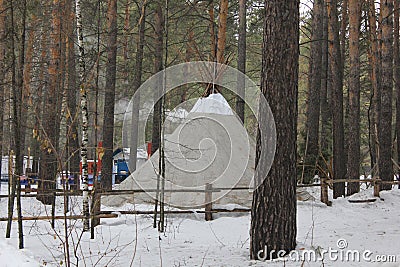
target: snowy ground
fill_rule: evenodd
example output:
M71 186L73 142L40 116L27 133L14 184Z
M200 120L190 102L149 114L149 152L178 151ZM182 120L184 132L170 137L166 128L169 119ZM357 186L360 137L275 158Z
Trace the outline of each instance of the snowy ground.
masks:
M81 235L81 221L72 221L69 229L71 258L73 265L86 266L200 266L400 266L400 189L380 193L382 199L372 203L350 204L347 199L334 200L331 208L319 202L319 187L308 191L316 197L317 201L298 202L298 242L297 253L307 250L338 249L338 239L345 239L347 246L342 251L357 250L361 253L370 250L369 258L373 260L379 255L395 255L398 263L366 263L362 258L360 262L344 262L340 260L332 261L326 254L323 261L310 262L292 261L288 259L272 262L249 261L249 230L250 218L249 214L219 215L211 222L204 222L204 214L197 214L173 216L169 215L167 219L167 230L165 234L159 234L152 226L152 217L147 215L121 215L117 218L103 219L101 226L97 227L95 239L91 241L90 234ZM4 239L6 222L0 222L0 266L65 266L63 248L64 224L60 219L57 223L57 231L52 230L48 221L24 221L25 249L18 251L17 223L13 224L11 239ZM22 203L25 215L44 215L51 212L33 198L24 198ZM0 216L5 218L7 209L7 200L3 198L0 202ZM80 205L78 197L70 200L75 212L79 213ZM372 189L361 191L359 198L372 196ZM58 201L58 214L62 212L62 197ZM126 205L120 210L129 210L135 208L133 205ZM141 210L152 208L137 204L136 208ZM105 210L111 210L110 206L101 208ZM3 193L6 186L3 184Z

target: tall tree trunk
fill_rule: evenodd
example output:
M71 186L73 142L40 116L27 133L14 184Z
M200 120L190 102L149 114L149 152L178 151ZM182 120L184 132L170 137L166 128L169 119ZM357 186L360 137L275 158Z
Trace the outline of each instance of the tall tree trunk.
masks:
M330 110L331 102L330 91L328 85L328 72L329 67L328 56L328 21L327 10L325 1L324 0L323 13L323 33L322 50L321 81L321 106L321 126L320 147L322 155L327 161L331 155L331 117L331 108Z
M309 81L308 99L307 114L306 127L307 133L306 138L307 146L307 151L305 160L306 168L305 176L307 181L311 181L315 174L317 167L317 163L319 155L319 127L321 80L322 56L323 20L323 13L324 5L323 0L314 0L312 28L312 39L310 53L310 68Z
M260 256L267 259L277 257L276 253L270 255L271 249L276 251L283 250L288 252L296 248L296 164L297 110L299 38L299 1L287 0L265 0L265 11L262 70L261 77L261 89L269 104L275 119L277 138L276 152L271 170L266 178L254 192L251 215L251 232L250 255L252 259L259 259ZM264 166L264 162L259 162L260 150L266 148L260 148L261 139L267 140L269 136L261 136L257 134L257 142L256 165ZM255 180L264 177L257 177L259 173L257 170Z
M22 108L22 114L27 114L28 110L28 106L32 106L31 91L31 83L33 66L33 57L35 37L37 22L38 18L34 15L31 21L28 26L29 31L28 32L28 36L26 48L26 58L25 69L23 75L23 89L22 102L25 104ZM23 128L26 129L27 127L27 122L28 116L22 116L22 121L21 123ZM25 130L22 134L23 140L24 145L25 143Z
M328 12L329 26L328 31L330 63L330 67L332 95L332 112L333 140L333 179L344 179L346 174L345 160L344 139L343 107L343 73L340 44L339 35L339 24L337 12L337 0L331 0L328 4ZM335 183L333 187L333 197L336 198L345 195L345 187L344 183Z
M373 176L379 175L379 165L378 158L379 160L378 131L378 123L380 115L381 99L380 95L381 91L381 68L378 33L376 27L377 23L376 20L375 7L374 0L368 0L368 11L369 37L370 47L368 50L368 55L369 63L371 67L370 74L369 74L373 89L371 93L371 99L370 101L371 105L369 114L370 120L370 151L372 168L373 172Z
M382 62L382 79L381 102L381 110L378 131L379 129L379 176L384 181L393 181L392 156L392 105L393 83L393 0L381 0L380 4L382 21L381 20L382 38L381 44ZM382 190L386 190L391 189L392 186L384 183L381 187Z
M62 64L61 61L60 49L61 43L60 34L61 28L60 13L61 5L59 0L54 0L52 6L52 20L51 18L52 27L50 36L52 41L50 47L50 62L48 67L49 83L42 122L43 126L41 151L40 170L40 180L39 191L48 195L45 196L40 196L37 198L45 204L50 205L55 201L55 197L51 193L56 187L56 177L58 169L57 150L59 137L61 100L60 86L61 80L61 76L60 69Z
M164 20L162 8L161 4L157 4L155 12L155 41L154 48L155 46L154 56L155 54L154 61L154 73L161 71L163 67L163 30ZM152 147L151 152L152 154L159 149L160 145L161 131L161 101L157 101L161 96L162 92L162 81L159 81L158 85L154 92L154 100L156 103L154 107L153 118L152 143Z
M34 117L33 136L34 140L32 148L33 152L33 165L32 172L38 175L39 171L39 163L40 163L39 159L41 154L40 143L40 136L39 134L41 130L40 124L41 125L42 112L44 103L43 98L43 91L46 91L45 86L47 87L47 82L45 79L45 67L42 63L38 71L39 72L38 76L40 81L36 89L36 95L38 100L41 100L34 107ZM40 58L40 62L47 62L48 55L47 53L48 39L47 35L43 34L45 30L45 25L42 25L40 31L43 36L40 42L40 51L41 49Z
M131 31L130 22L130 8L131 2L130 0L126 0L125 7L123 35L122 46L122 50L124 66L123 70L124 88L124 95L128 95L130 92L131 87L130 85L130 81L132 76L130 67L131 67L130 60L130 54L129 56L130 51L129 40Z
M342 0L341 3L341 12L340 31L340 36L339 34L340 42L341 55L342 65L343 70L345 66L346 52L346 37L348 21L348 6L349 0Z
M210 61L216 61L217 57L216 39L215 26L215 22L214 5L214 1L212 0L210 0L208 10L210 22L210 49L211 57Z
M118 31L117 24L117 0L108 0L107 21L108 36L107 51L107 56L106 77L104 109L103 132L103 146L105 151L102 163L102 171L101 184L103 189L110 190L112 187L112 179L113 163L112 156L113 152L114 128L114 118L115 96L116 72L117 41L117 35Z
M224 58L226 43L226 37L227 25L228 5L228 0L222 0L220 1L219 22L218 30L217 51L217 62L221 63L225 63L225 56Z
M15 85L12 86L13 90L13 123L15 143L15 177L13 177L13 190L17 192L17 204L18 222L19 244L20 249L24 248L23 235L21 196L21 185L18 178L23 175L24 141L24 128L21 124L23 120L22 117L25 116L26 110L23 106L27 105L23 102L24 92L23 94L24 84L25 50L26 22L26 2L25 0L20 4L23 6L14 6L14 4L11 0L11 6L10 10L11 14L11 24L13 28L11 38L12 38L13 68L16 68L15 73ZM17 36L15 29L16 25L14 21L16 8L21 11L21 36ZM15 40L19 40L18 62L16 65L16 50L14 44Z
M360 173L360 135L360 61L359 42L360 34L361 12L361 3L357 0L350 0L349 5L349 43L350 65L349 90L349 120L348 127L349 125L348 138L348 150L352 153L348 153L347 164L348 169L347 174L347 179L359 179ZM359 191L359 182L355 183L348 183L347 188L347 195L351 195Z
M400 4L400 0L394 0L394 45L393 49L394 65L394 79L395 91L397 96L396 103L396 119L397 149L397 162L400 167L400 161L400 53L400 46L399 42L400 34L399 35L400 30L399 19L400 19L399 12ZM397 171L398 176L400 173L399 168Z
M6 24L5 26L6 14L5 9L4 0L0 0L0 104L1 102L0 109L0 180L3 174L1 173L2 167L3 145L3 139L4 141L3 135L4 113L4 107L3 102L4 104L5 89L4 85L5 81L5 59L6 39L5 41L6 33Z
M68 156L70 159L69 166L69 170L72 174L77 188L79 188L79 166L80 162L79 155L78 123L77 110L77 83L76 62L74 42L75 38L74 39L75 17L74 6L72 1L67 0L65 8L67 21L66 24L66 56L67 86L66 92L68 112L67 117L68 132L67 136L68 150Z
M84 217L83 224L83 231L89 231L89 217L90 213L89 208L89 201L88 178L87 148L88 144L88 116L87 93L85 81L85 74L86 70L85 63L85 54L83 38L82 17L80 0L76 0L76 29L78 42L79 52L79 71L80 95L80 99L82 118L82 129L81 158L82 166L83 204L83 213Z
M192 58L194 57L194 50L192 46L197 46L194 42L194 32L193 27L194 29L194 23L192 23L189 30L188 31L188 39L186 43L185 58L185 62L187 63L191 62ZM187 80L189 70L189 66L186 65L184 68L183 72L184 72L185 85L183 89L179 91L181 91L180 103L184 103L187 99L188 96L188 92L191 86L188 82L188 78Z
M152 154L159 149L161 144L162 118L162 87L163 81L161 76L157 82L153 97L155 102L153 114L152 142L151 154ZM154 73L157 73L162 70L163 63L163 32L164 20L162 7L160 2L156 6L154 22L155 24L154 28L155 32L155 42L154 46L155 48L154 55L155 53L154 64ZM160 183L162 178L159 173L157 176L157 187L155 203L154 208L153 227L156 228L157 226L157 213L160 196ZM160 150L159 153L159 172L161 172L161 162L160 158L162 155Z
M239 0L239 26L238 33L239 37L238 42L238 65L237 67L240 72L245 73L246 71L246 12L246 0ZM244 103L245 95L245 80L239 77L243 76L238 76L237 85L236 109L236 112L241 121L244 123L245 118L244 115L245 101Z
M98 180L99 175L98 171L99 167L97 163L101 160L100 152L103 148L98 147L98 115L99 93L99 86L100 64L100 55L101 35L102 19L101 21L102 5L102 0L97 0L97 23L96 27L97 43L96 41L97 49L96 72L95 83L94 124L94 132L93 130L94 137L94 141L96 149L96 152L94 156L94 174L92 202L91 211L93 215L98 214L101 208L101 195L96 193L99 188L100 184ZM95 233L94 228L100 224L100 218L94 218L94 216L91 220L91 239L95 239Z
M131 130L130 156L129 169L132 174L136 169L137 157L138 137L139 115L140 96L140 92L137 91L141 84L142 80L142 69L144 53L145 32L146 10L146 2L144 1L142 5L141 11L141 15L139 19L139 36L137 44L136 58L135 67L135 74L133 83L134 93L134 97L132 105L132 116L131 121L132 125Z

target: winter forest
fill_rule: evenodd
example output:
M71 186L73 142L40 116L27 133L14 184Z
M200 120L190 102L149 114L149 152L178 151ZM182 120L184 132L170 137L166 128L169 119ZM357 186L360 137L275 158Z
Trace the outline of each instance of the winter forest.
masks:
M172 266L400 266L400 61L400 0L51 0L0 0L0 266Z

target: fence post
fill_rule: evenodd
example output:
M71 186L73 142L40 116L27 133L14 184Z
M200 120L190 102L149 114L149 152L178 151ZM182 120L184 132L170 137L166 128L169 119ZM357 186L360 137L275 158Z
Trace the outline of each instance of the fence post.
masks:
M327 178L323 177L322 179L321 177L321 202L326 203L324 204L328 205L330 204L328 198L328 189Z
M380 183L381 181L378 177L376 180L375 178L374 185L374 197L380 197Z
M208 183L207 183L205 187L205 220L208 221L212 220L212 184Z

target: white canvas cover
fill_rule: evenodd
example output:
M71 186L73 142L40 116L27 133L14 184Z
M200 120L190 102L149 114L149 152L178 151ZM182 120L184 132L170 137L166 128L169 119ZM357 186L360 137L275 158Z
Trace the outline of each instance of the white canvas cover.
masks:
M254 166L255 146L239 119L233 113L223 96L219 94L214 94L207 98L199 99L182 124L171 134L165 137L165 148L166 180L165 189L188 189L203 190L206 183L211 183L213 187L222 187L226 188L237 187L250 187L254 173ZM121 190L140 189L156 189L159 160L159 151L156 151L149 160L116 188ZM204 205L205 197L204 192L166 192L165 197L165 203L180 207L192 207ZM252 192L248 190L233 191L225 195L228 191L213 192L213 199L216 204L237 204L250 207L252 199ZM153 202L154 193L139 193L141 194L103 197L102 204L112 206L120 206L127 202L136 203ZM205 112L206 107L215 112Z

